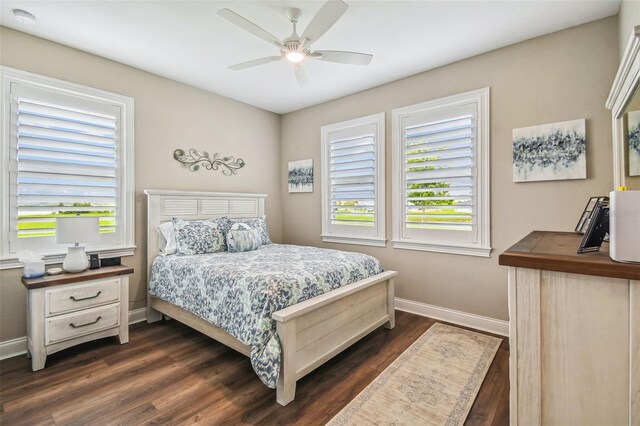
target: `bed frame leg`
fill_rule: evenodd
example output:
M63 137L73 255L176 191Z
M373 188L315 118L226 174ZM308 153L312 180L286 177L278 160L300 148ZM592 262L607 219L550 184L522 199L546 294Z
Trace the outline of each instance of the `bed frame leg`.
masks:
M151 323L156 322L162 320L163 316L162 313L152 308L151 307L151 297L147 296L147 323Z
M148 307L147 308L147 322L150 323L156 322L161 320L162 318L162 313L152 308Z
M281 363L279 376L276 391L276 399L279 404L284 406L293 401L295 397L296 383L294 359L296 344L296 327L295 320L291 320L286 322L277 322L277 331L281 346Z
M394 291L394 279L392 278L387 281L387 310L389 317L389 321L383 325L387 329L393 329L395 326L395 322Z
M147 295L147 323L151 323L159 321L163 319L163 314L160 312L156 310L151 307L152 297L148 292Z

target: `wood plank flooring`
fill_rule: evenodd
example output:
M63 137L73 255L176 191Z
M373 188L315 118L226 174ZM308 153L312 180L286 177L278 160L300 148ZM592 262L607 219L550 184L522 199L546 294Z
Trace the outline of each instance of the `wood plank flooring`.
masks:
M326 423L436 321L397 311L395 330L380 328L298 382L296 399L284 408L275 402L275 391L264 386L253 371L248 358L175 321L131 326L130 343L120 346L114 337L88 343L49 356L45 370L33 372L25 355L0 362L0 425L33 425L182 424L321 425ZM507 425L509 416L508 343L505 337L466 422L470 425Z

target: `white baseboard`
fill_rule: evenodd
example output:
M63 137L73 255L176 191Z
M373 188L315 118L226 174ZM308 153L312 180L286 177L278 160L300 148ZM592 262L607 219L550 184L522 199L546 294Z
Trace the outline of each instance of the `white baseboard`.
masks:
M2 342L0 342L0 360L13 357L24 354L26 353L27 343L27 337L25 336Z
M395 297L395 309L419 315L460 325L504 336L509 336L509 322L450 309L409 300Z
M0 360L9 358L25 354L27 350L27 337L25 336L2 342L0 342ZM129 325L145 321L146 321L146 307L130 311L129 312Z
M146 307L138 309L129 311L129 325L130 325L146 321L147 317L147 309Z

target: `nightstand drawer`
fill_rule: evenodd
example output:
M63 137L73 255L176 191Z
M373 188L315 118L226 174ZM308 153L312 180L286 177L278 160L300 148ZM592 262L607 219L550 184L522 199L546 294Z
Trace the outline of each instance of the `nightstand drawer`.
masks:
M65 288L46 290L47 316L55 315L89 308L115 302L119 300L120 296L120 278L95 281Z
M112 305L90 309L70 314L53 317L46 320L45 339L47 345L89 334L102 330L119 326L120 306L118 303Z

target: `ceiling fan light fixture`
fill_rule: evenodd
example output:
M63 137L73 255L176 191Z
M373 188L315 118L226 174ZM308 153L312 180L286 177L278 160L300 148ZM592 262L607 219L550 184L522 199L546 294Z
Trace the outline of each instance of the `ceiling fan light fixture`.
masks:
M295 51L286 54L286 57L290 62L297 63L301 62L305 57L303 53Z
M368 65L374 55L356 52L323 50L313 51L310 45L321 37L333 26L349 7L343 0L328 0L314 16L301 36L297 34L297 24L301 14L300 9L290 8L285 12L293 27L293 32L287 39L280 40L254 23L228 9L219 9L218 14L226 20L259 38L278 47L279 55L262 58L229 66L233 70L240 70L273 62L283 60L290 62L300 87L307 85L310 79L309 73L305 65L306 60L316 60L355 65Z

